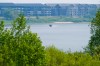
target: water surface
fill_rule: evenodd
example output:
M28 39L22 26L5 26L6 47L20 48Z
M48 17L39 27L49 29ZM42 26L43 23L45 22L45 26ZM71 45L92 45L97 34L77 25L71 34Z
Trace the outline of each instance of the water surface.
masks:
M67 51L69 50L74 51L82 51L83 50L83 46L84 48L88 43L89 38L90 40L90 29L89 25L88 27L89 23L72 23L70 24L51 24L54 26L50 27L49 28L49 24L31 24L31 31L37 33L38 33L38 34L40 37L42 41L44 46L46 46L53 45L62 50Z

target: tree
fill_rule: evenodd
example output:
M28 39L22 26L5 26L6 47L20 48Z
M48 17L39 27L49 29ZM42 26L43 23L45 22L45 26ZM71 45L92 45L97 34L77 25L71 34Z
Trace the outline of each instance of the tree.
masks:
M3 17L7 20L12 20L17 18L19 13L18 11L11 8L5 8L7 9L3 9Z
M46 51L45 49L46 53L46 66L64 66L62 65L65 61L66 53L63 51L58 49L54 46L53 46L46 47ZM67 66L66 64L65 66Z
M44 66L45 64L45 57L44 46L42 46L42 43L40 39L36 33L32 33L29 29L29 27L26 27L26 20L23 15L20 15L12 24L12 25L11 29L4 29L4 22L2 21L0 25L0 64L1 64L0 66Z
M100 10L98 10L96 14L96 15L95 19L94 17L91 23L91 38L90 38L88 46L85 48L85 50L93 55L94 55L97 50L98 47L100 47ZM95 50L96 50L96 51L95 52Z

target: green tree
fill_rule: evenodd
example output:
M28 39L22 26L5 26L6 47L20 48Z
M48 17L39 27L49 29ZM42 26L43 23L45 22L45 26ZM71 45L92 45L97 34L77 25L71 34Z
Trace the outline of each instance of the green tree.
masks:
M40 39L36 33L32 33L29 29L29 27L26 27L26 20L23 15L20 15L12 24L12 25L11 29L4 29L4 24L3 20L0 24L0 66L44 66L45 64L45 55L44 46L42 46L42 43Z
M62 65L65 61L64 62L65 58L64 60L66 53L63 53L65 52L58 49L54 46L48 46L50 47L46 47L46 66L62 66Z
M91 23L91 38L90 38L88 46L85 48L85 50L93 55L94 55L97 50L98 47L100 47L100 10L98 10L96 14L96 15L95 19L94 17ZM96 51L95 52L95 50L96 50Z
M89 53L77 52L71 52L69 51L65 52L61 50L60 50L53 46L48 46L50 47L46 47L45 52L46 50L46 66L100 66L100 59L99 61L100 56L94 56L92 57Z
M12 20L17 18L19 13L18 10L15 10L11 8L5 8L7 9L3 9L3 17L7 20Z

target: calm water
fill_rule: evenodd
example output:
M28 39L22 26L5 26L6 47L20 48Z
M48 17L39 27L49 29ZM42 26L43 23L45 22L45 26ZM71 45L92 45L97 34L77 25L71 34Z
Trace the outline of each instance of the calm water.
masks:
M83 46L84 48L88 43L88 41L90 37L90 27L88 25L90 24L86 23L73 23L69 24L53 24L53 26L51 27L49 27L49 24L39 24L31 25L31 31L37 33L38 33L38 34L40 37L42 41L44 46L46 46L53 45L62 50L67 51L69 50L74 51L82 51L83 50Z

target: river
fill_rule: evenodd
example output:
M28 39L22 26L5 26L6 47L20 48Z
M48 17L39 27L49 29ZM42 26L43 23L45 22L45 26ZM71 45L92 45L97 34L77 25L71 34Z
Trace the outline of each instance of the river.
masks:
M87 47L88 42L90 38L90 28L89 23L68 23L64 24L66 23L62 24L55 24L53 23L51 28L49 25L50 24L31 24L30 27L31 27L30 30L34 33L38 33L39 36L42 41L44 46L48 46L53 45L59 49L61 50L68 51L73 51L71 52L79 51L83 51L83 49L86 45Z

